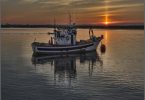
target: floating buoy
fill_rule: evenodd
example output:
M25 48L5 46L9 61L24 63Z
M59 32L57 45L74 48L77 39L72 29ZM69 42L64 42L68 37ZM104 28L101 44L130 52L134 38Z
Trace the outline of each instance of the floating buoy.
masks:
M106 48L105 44L101 44L101 45L100 49L101 53L105 53L106 49Z

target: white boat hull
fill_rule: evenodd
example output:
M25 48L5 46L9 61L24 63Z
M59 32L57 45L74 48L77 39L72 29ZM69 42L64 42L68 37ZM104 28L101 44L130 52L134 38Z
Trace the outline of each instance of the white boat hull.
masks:
M97 41L84 44L75 45L69 46L48 46L44 45L46 46L41 45L37 45L33 43L32 44L32 48L34 53L41 54L55 54L70 53L82 53L91 51L95 51L99 44L102 39L98 39Z

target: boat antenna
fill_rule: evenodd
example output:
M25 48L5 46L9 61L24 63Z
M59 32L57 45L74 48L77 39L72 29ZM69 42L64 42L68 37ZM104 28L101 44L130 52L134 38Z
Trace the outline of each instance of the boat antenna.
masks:
M56 30L56 20L54 16L54 30Z
M36 36L34 32L34 42L36 42Z
M36 36L34 39L34 43L36 40Z
M69 23L71 26L72 19L71 18L71 14L69 12Z

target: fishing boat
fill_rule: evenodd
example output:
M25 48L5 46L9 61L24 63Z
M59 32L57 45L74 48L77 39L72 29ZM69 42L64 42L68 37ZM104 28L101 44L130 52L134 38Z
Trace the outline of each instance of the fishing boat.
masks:
M32 48L34 54L62 54L79 53L83 53L92 51L96 51L97 48L99 44L103 38L103 35L102 35L98 37L95 36L92 29L89 29L89 39L85 40L76 41L78 40L76 39L77 33L77 29L75 23L71 24L71 21L70 24L65 27L56 27L56 25L52 33L49 32L48 34L50 35L51 33L51 39L46 43L35 42L35 41L31 44Z

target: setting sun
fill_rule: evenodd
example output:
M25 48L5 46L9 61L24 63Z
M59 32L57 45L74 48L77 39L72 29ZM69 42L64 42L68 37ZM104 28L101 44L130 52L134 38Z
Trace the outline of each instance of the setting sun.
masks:
M108 25L110 23L106 21L105 24Z
M105 16L105 23L104 21L105 25L108 25L109 24L108 15L107 13Z

